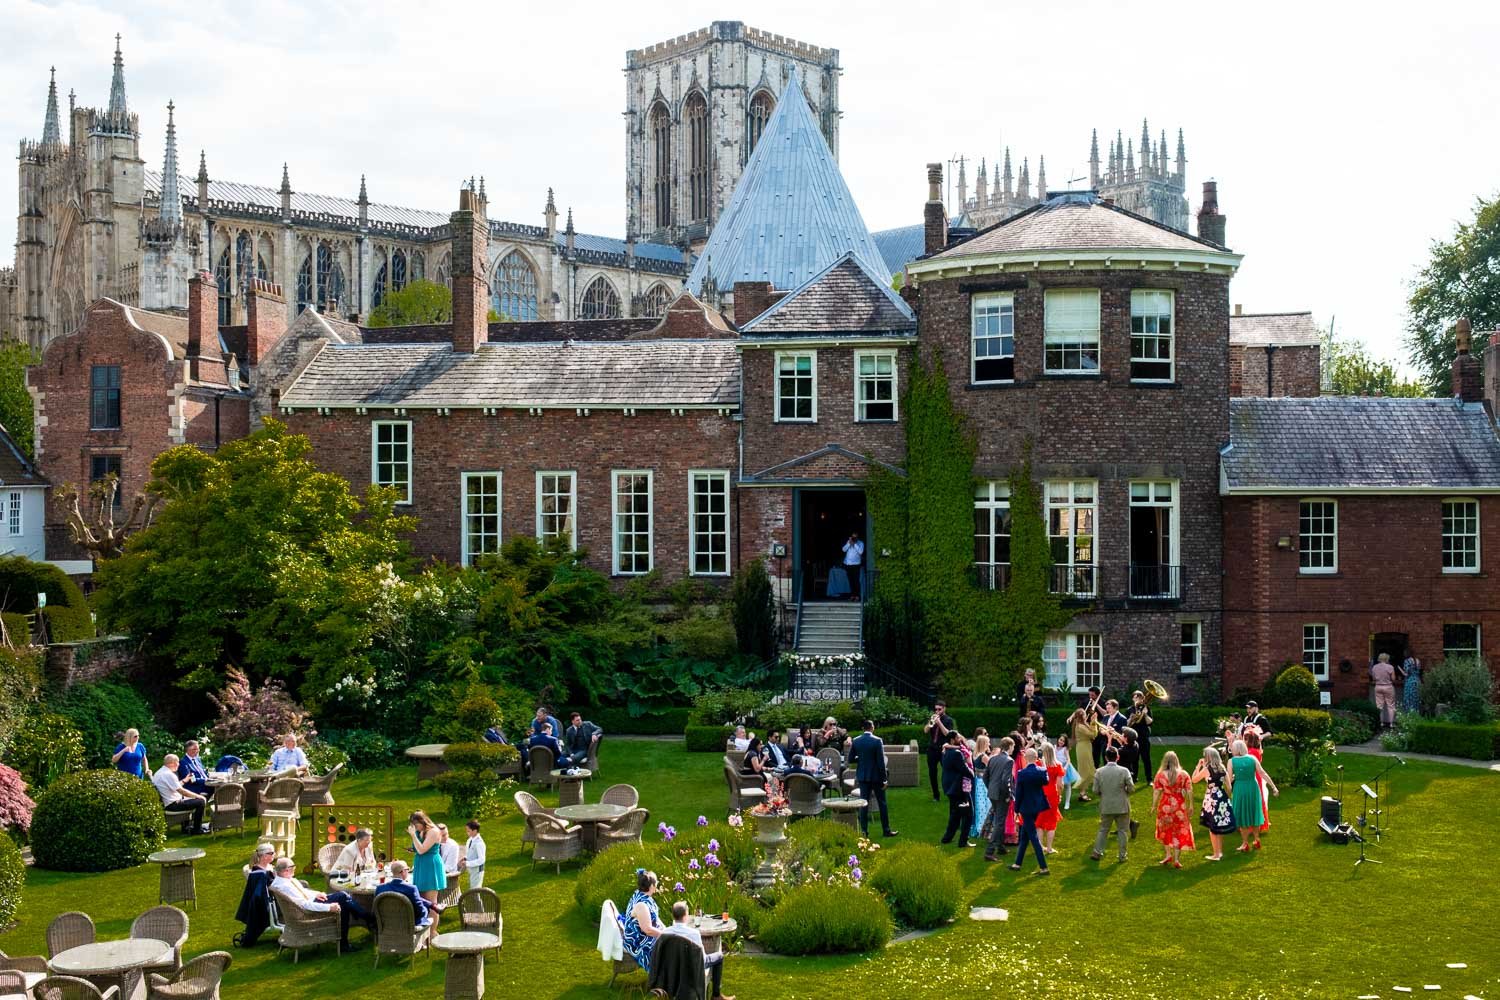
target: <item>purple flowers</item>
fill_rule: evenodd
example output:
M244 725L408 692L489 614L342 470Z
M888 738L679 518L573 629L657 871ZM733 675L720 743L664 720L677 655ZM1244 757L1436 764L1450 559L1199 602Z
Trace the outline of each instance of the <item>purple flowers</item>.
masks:
M862 870L858 867L854 867L850 874L852 880L857 883L862 879Z
M691 858L688 864L688 869L694 871L699 870L701 866L697 858Z
M742 826L743 820L741 816L737 813L728 817L728 825L734 828L738 828Z
M658 826L658 833L664 834L668 828L666 822L660 822Z
M715 839L711 839L707 845L707 850L712 853L718 852L720 848L719 842Z
M699 815L696 822L698 827L706 827L709 822L705 815Z
M686 889L682 882L680 881L674 884L673 891L678 894L681 895L685 894Z
M850 868L857 868L859 864L859 860L857 855L850 854L847 863Z
M663 832L664 839L669 842L675 838L676 834L675 827L667 826Z
M705 855L704 859L704 863L713 867L718 867L722 864L715 854L710 852Z

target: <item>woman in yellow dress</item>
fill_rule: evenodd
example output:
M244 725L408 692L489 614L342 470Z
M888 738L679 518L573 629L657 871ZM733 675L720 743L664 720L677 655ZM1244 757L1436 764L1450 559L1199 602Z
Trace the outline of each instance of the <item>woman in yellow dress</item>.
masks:
M1092 758L1091 746L1099 731L1097 722L1090 718L1083 708L1078 708L1070 715L1066 723L1066 731L1075 750L1071 755L1073 764L1079 775L1080 802L1091 802L1088 792L1092 789L1095 770Z

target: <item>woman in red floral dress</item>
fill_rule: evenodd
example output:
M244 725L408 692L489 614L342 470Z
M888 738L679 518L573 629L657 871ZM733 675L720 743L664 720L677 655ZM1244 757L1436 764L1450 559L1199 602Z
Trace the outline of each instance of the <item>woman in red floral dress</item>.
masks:
M1157 774L1152 784L1156 839L1164 845L1165 855L1160 864L1181 868L1180 853L1182 849L1193 850L1195 846L1193 828L1189 818L1192 813L1192 784L1190 776L1181 767L1175 751L1168 751L1163 757L1161 770Z
M1052 844L1062 815L1060 807L1060 790L1065 768L1058 764L1054 744L1043 742L1041 750L1042 762L1047 772L1048 782L1043 791L1050 806L1047 811L1038 815L1036 824L1044 851L1048 854L1057 853Z

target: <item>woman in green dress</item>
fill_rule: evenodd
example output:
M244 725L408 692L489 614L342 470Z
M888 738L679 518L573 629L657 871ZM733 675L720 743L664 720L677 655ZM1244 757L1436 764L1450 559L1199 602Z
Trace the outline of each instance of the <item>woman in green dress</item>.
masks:
M1262 780L1273 796L1279 796L1279 790L1258 761L1248 754L1248 749L1244 740L1235 740L1232 746L1233 756L1228 774L1233 812L1242 843L1236 852L1247 853L1251 850L1250 839L1252 832L1257 832L1264 821L1265 814L1257 777ZM1255 846L1259 847L1258 836Z
M441 838L440 831L424 811L418 810L411 814L407 831L411 839L414 856L412 867L412 883L438 914L445 908L438 904L439 894L446 889L446 877L440 851Z

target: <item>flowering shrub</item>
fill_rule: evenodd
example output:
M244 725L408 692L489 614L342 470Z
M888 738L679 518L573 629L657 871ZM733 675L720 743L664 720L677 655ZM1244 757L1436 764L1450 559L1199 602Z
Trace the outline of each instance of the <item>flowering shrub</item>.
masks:
M248 676L233 666L224 668L228 683L217 695L210 695L210 699L218 709L219 716L211 731L213 738L223 744L245 741L260 741L269 745L288 733L295 733L303 742L314 734L312 717L286 692L278 680L267 680L258 690L254 690Z
M19 831L23 835L29 830L35 803L28 795L26 785L20 774L13 769L4 765L0 765L0 833L9 830ZM4 918L0 915L0 925L4 924Z
M5 756L5 761L17 770L33 790L40 789L66 774L81 770L84 766L84 745L79 731L66 717L53 713L38 710L28 716L15 734Z
M793 889L760 921L759 940L769 950L787 955L820 954L871 951L882 947L889 942L893 932L892 918L879 897L873 892L848 884L810 883Z
M842 654L801 654L789 651L781 654L779 659L780 665L786 668L807 667L816 667L832 669L844 669L862 666L866 660L865 654L861 652Z
M10 923L19 908L25 883L25 867L19 846L8 836L0 832L0 927L5 927Z

